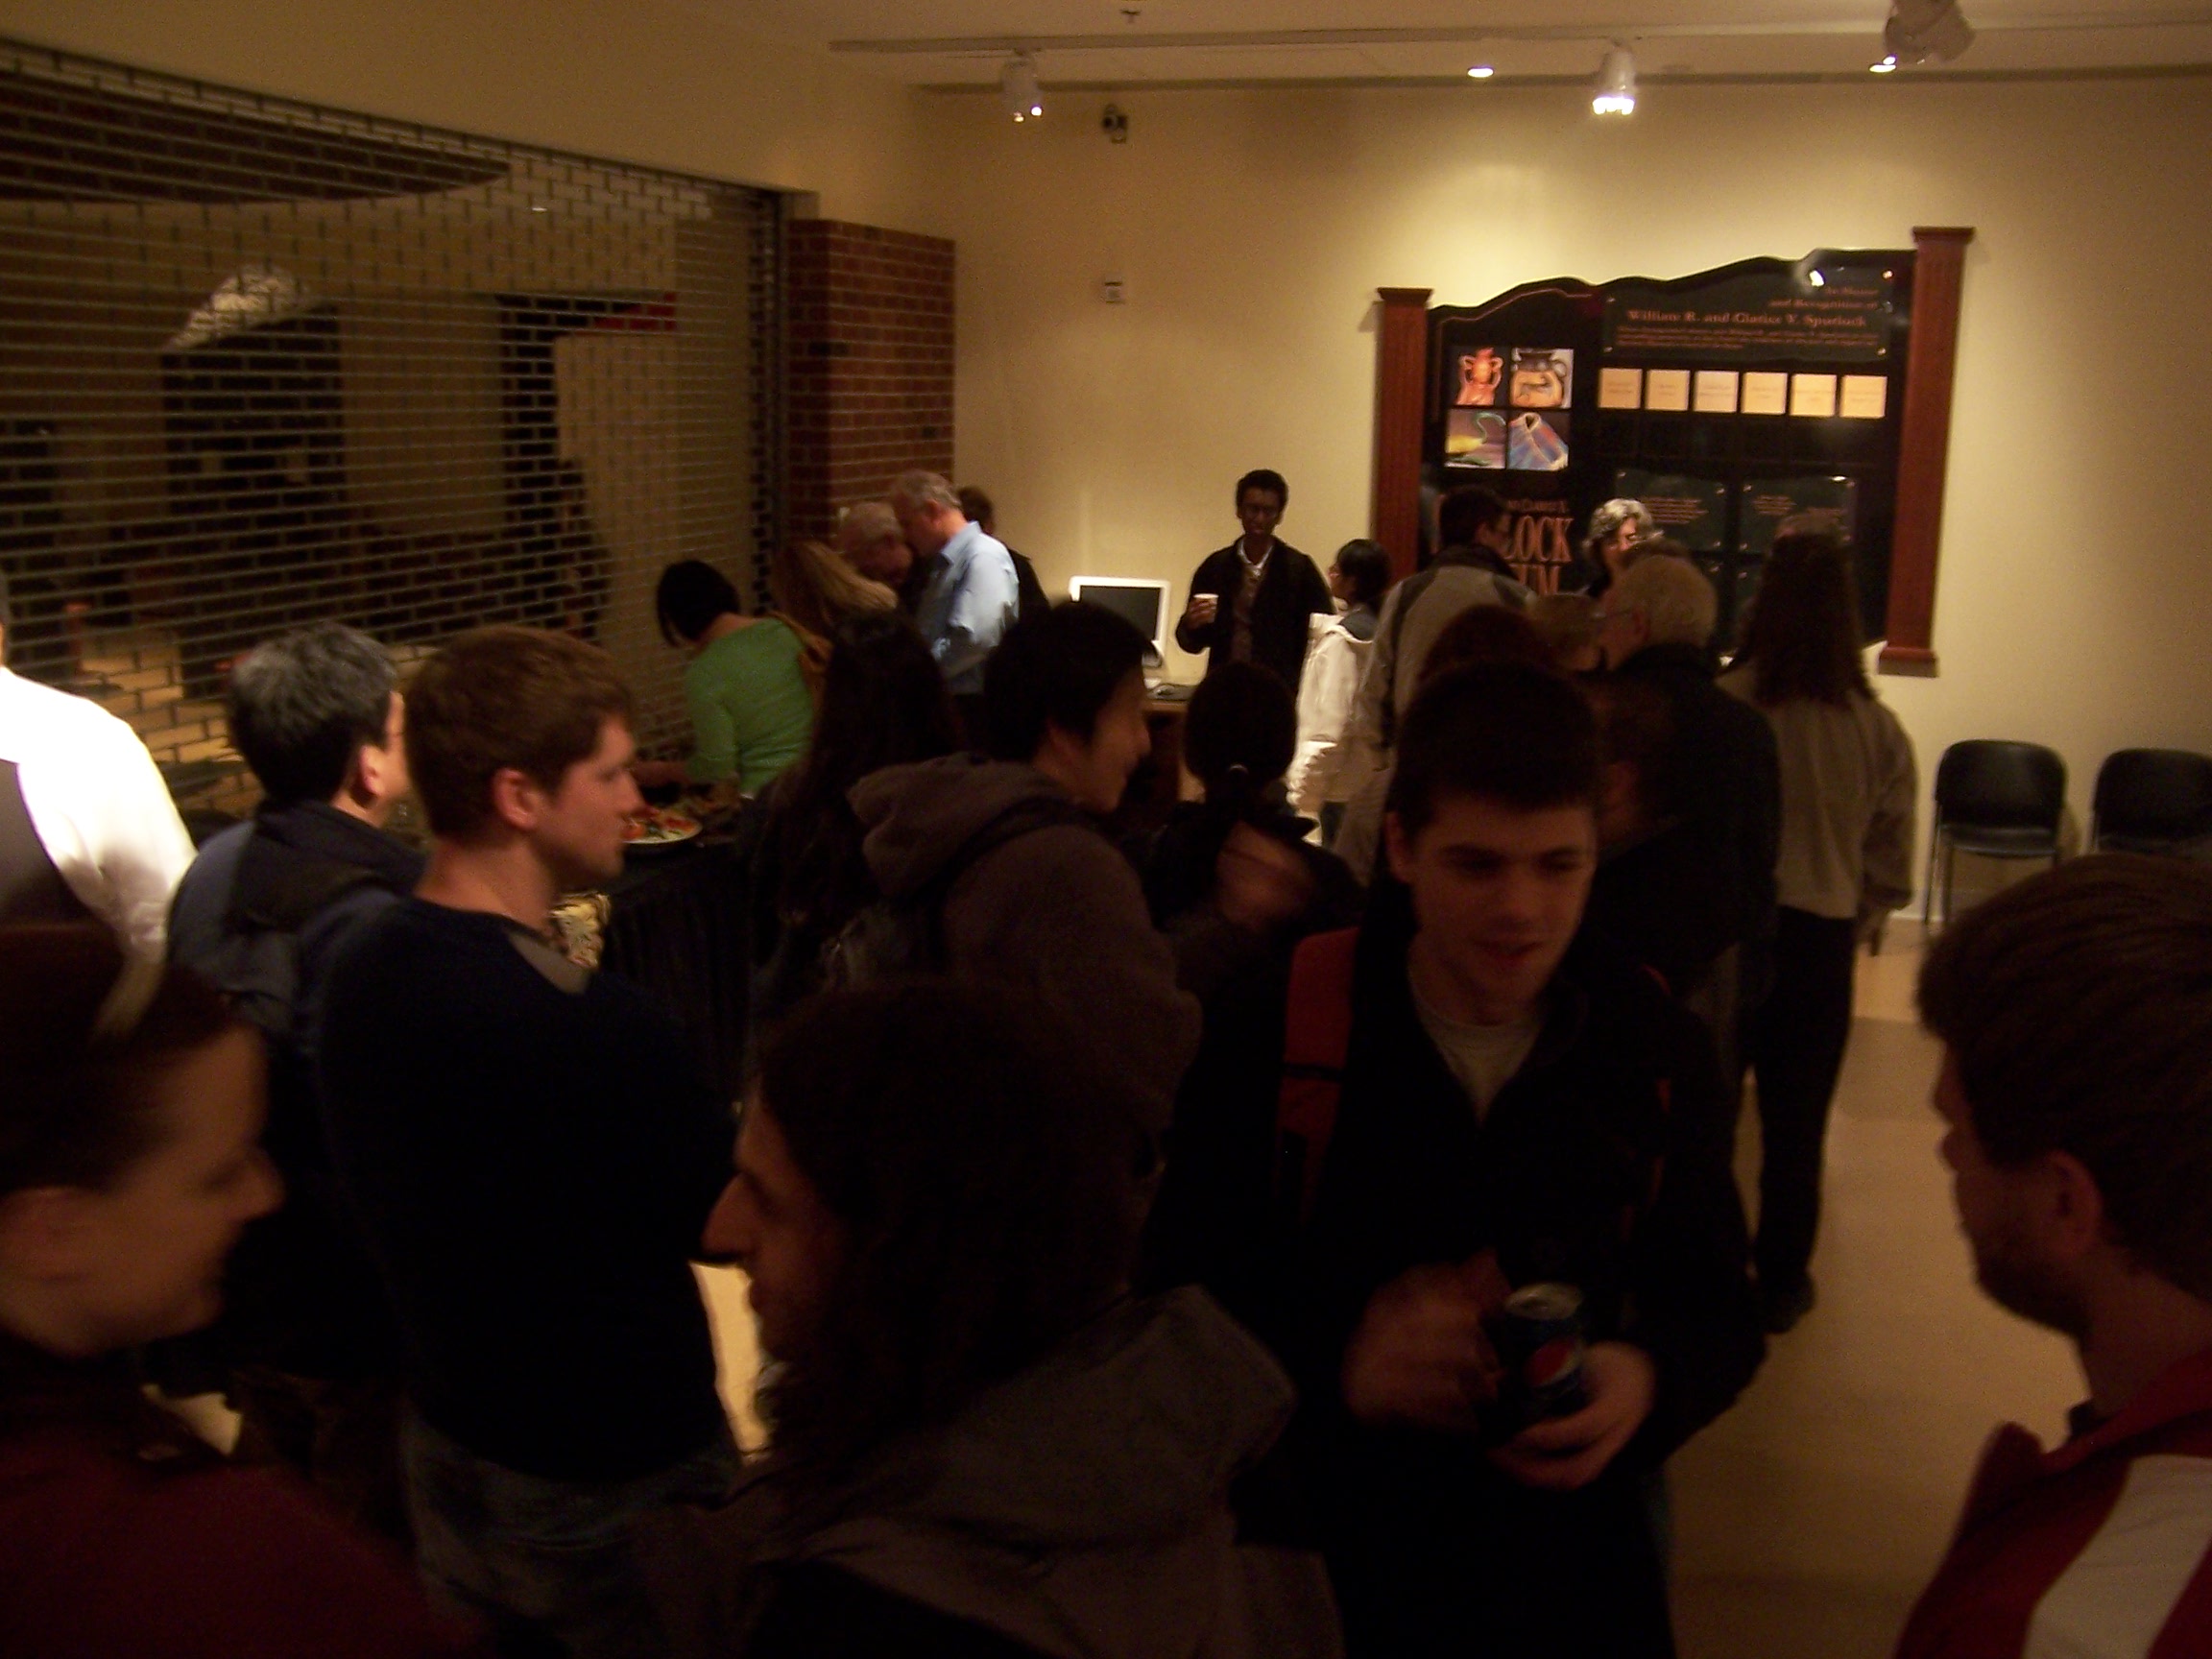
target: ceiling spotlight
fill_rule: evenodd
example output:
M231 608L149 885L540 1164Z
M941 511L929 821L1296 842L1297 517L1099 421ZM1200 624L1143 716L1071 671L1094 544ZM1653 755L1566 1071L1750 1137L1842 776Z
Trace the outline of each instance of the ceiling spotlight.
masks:
M1885 56L1881 60L1869 65L1869 72L1875 74L1892 74L1898 67L1898 59L1893 54Z
M1895 0L1885 29L1885 50L1901 64L1916 65L1933 57L1946 62L1958 58L1972 44L1975 33L1959 11L1958 0Z
M1478 80L1486 80L1492 78L1496 72L1494 66L1485 63L1472 66L1465 72L1470 78Z
M1041 118L1044 112L1040 86L1034 58L1023 52L1009 60L1001 72L1000 84L1003 106L1016 124Z
M1592 103L1593 112L1601 115L1625 115L1633 113L1636 108L1636 71L1634 56L1628 48L1617 42L1605 53L1598 77Z

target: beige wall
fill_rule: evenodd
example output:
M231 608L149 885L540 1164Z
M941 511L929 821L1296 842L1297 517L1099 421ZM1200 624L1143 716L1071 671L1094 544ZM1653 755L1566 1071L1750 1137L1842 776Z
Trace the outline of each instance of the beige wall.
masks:
M1057 98L1044 123L1016 130L987 98L933 95L960 252L959 469L997 495L1002 531L1057 589L1078 571L1171 578L1179 604L1198 557L1235 534L1228 493L1239 470L1272 465L1292 484L1286 536L1320 559L1367 527L1377 285L1430 285L1440 302L1474 302L1543 276L1676 276L1749 255L1908 245L1914 225L1972 225L1936 626L1941 677L1879 683L1912 733L1926 776L1949 741L1993 734L2047 741L2066 756L2080 814L2098 763L2112 747L2162 743L2212 750L2212 543L2197 487L2212 467L2204 388L2212 361L2212 218L2196 161L2212 142L2212 79L2082 84L1651 88L1631 122L1598 123L1569 88L1119 94L1133 136L1114 147L1097 131L1101 95ZM1127 303L1101 303L1098 281L1124 279Z
M914 174L920 158L911 96L816 52L764 40L718 18L743 9L656 0L0 0L0 33L38 44L343 108L770 187L818 193L826 215L927 232L937 228Z

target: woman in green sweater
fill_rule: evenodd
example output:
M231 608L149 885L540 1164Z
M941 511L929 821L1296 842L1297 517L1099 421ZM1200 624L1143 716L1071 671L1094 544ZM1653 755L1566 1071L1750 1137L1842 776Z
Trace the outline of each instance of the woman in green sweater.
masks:
M734 778L743 796L755 796L805 751L811 730L814 705L801 668L802 641L794 630L776 616L746 617L730 581L710 565L696 560L674 563L662 571L657 593L657 616L664 639L684 647L693 657L685 673L685 687L695 737L693 755L685 762L643 762L635 769L640 785L679 781L709 784Z

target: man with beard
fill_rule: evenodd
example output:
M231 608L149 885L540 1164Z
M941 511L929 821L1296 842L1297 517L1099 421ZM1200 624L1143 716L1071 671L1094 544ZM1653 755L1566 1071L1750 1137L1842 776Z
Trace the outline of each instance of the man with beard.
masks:
M1941 1147L1982 1288L2006 1308L2074 1341L2091 1396L2072 1413L2071 1438L2049 1453L2021 1426L2005 1426L1984 1451L1951 1553L1919 1601L1901 1640L1898 1659L2005 1659L2036 1654L2175 1655L2212 1651L2212 874L2181 862L2121 854L2080 859L1996 897L1946 930L1924 965L1918 995L1923 1020L1947 1047L1934 1101L1948 1129Z

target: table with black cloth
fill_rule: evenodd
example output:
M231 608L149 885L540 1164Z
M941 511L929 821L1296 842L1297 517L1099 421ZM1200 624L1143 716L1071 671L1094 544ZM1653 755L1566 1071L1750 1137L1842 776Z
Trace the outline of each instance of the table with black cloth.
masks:
M631 981L683 1023L696 1063L709 1082L733 1099L742 1087L747 999L746 929L742 871L727 839L716 838L629 853L624 873L605 889L611 902L600 968Z

